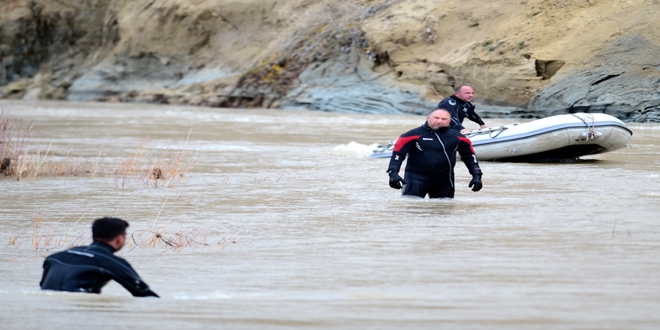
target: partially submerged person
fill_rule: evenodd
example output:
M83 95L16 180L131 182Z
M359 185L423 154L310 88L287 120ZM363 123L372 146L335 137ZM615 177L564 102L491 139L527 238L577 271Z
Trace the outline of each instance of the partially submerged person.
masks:
M454 170L457 150L472 176L469 186L474 192L479 191L482 187L481 179L482 175L474 150L469 139L457 131L449 128L451 117L450 112L446 109L436 109L428 117L424 124L401 135L395 143L387 172L390 177L389 184L392 189L403 189L402 195L435 198L453 198L455 193ZM406 157L408 157L405 173L405 179L398 174L401 166Z
M480 128L487 128L484 122L475 111L475 106L471 103L474 98L474 91L472 87L468 85L460 85L455 90L455 94L444 99L435 107L438 109L442 108L450 111L452 117L450 127L463 133L470 132L462 124L466 117L472 121L480 125Z
M113 254L125 246L127 222L121 219L104 217L94 221L92 227L93 243L88 246L74 248L48 256L45 260L43 266L43 274L40 284L42 290L96 293L101 293L101 289L111 280L116 281L130 292L133 296L142 297L158 297L139 276L127 261Z

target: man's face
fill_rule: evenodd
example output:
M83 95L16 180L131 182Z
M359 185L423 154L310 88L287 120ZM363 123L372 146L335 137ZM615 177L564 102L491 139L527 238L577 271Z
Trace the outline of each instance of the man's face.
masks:
M427 123L434 131L442 127L448 127L450 123L450 115L448 111L441 109L433 111L428 117L427 119Z
M470 102L472 101L474 97L474 93L473 88L472 88L468 86L465 86L461 87L460 91L456 92L455 95L458 98L466 102Z

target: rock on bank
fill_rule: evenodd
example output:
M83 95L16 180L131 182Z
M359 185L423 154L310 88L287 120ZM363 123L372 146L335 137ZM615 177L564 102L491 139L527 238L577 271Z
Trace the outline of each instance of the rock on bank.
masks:
M424 114L459 84L466 83L474 85L481 114L497 117L541 117L557 113L584 111L606 112L628 121L660 121L659 58L655 55L660 44L658 0L598 0L578 1L556 0L488 1L375 0L371 1L251 0L236 1L166 0L132 1L106 0L4 0L0 7L0 98L91 100L115 102L138 102L243 107L292 107L331 111Z

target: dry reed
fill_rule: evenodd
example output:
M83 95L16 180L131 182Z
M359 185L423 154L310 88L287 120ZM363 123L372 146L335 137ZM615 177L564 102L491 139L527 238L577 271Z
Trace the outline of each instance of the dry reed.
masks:
M72 156L72 145L69 146L65 155L57 157L52 154L52 142L48 145L44 152L40 149L29 149L29 137L35 123L25 125L20 121L13 120L9 117L7 107L0 104L0 173L7 177L14 177L18 180L25 178L34 178L46 176L63 176L67 175L78 176L88 175L94 178L99 172L99 165L103 151L103 145L94 162L90 162L87 158ZM145 186L163 187L174 188L186 177L199 162L196 153L191 160L187 147L192 129L190 128L183 150L177 151L166 148L156 151L156 160L145 165L143 159L148 158L153 151L150 147L150 138L154 125L145 140L141 142L136 152L129 154L113 172L117 180L117 185L126 186L129 181L135 180L143 182Z
M31 246L37 251L47 250L58 247L64 247L68 248L84 244L85 239L89 237L90 234L80 233L71 240L69 241L72 231L88 212L88 210L68 229L64 235L60 234L58 224L60 224L69 214L63 216L56 220L49 220L45 232L41 230L43 226L44 222L40 212L33 220L33 226L31 238ZM7 246L17 244L17 239L14 237Z
M55 248L70 248L76 246L88 245L91 241L90 234L81 232L72 234L72 231L84 216L82 216L67 230L62 230L60 224L63 218L56 220L44 220L39 213L33 220L31 237L30 238L30 246L36 251L48 251ZM137 247L141 249L154 248L164 248L176 250L188 247L210 246L206 241L204 231L198 228L190 230L181 228L177 231L166 231L152 232L148 230L139 230L129 235L131 238L127 243L127 247L131 250ZM22 245L21 236L12 231L5 248L12 247L17 248Z
M10 119L7 105L0 105L0 172L6 176L16 176L18 181L25 173L28 167L25 161L27 157L27 150L29 143L29 136L33 127L33 123L24 126L22 121L15 121Z
M39 176L54 176L73 175L75 176L91 172L85 169L86 160L80 158L72 157L71 152L72 146L70 146L65 156L60 158L58 162L54 161L51 151L52 143L50 143L43 154L41 149L30 150L30 135L34 127L34 123L24 125L22 121L18 121L14 120L9 117L7 107L0 105L0 174L4 174L5 177L15 177L17 181L26 178L30 178L35 179Z
M90 162L86 159L73 157L71 145L64 156L54 156L52 150L52 143L43 151L39 149L29 152L29 137L34 124L25 125L20 121L15 121L9 118L7 109L3 107L0 112L0 158L2 166L0 171L5 177L32 178L47 176L79 175L88 174L93 178L99 173L99 166L103 151L103 145L94 161ZM196 153L191 159L187 147L193 127L190 128L183 150L173 151L168 147L157 151L156 160L145 165L143 159L149 159L149 154L155 150L149 147L151 134L155 125L134 153L128 155L114 171L105 173L113 173L123 186L131 180L141 181L147 186L174 188L185 178L199 162ZM187 247L216 246L206 242L207 238L206 231L196 227L189 229L183 223L179 223L178 229L172 229L175 216L158 228L157 224L171 194L162 203L158 214L149 228L134 232L128 245L134 244L133 248L151 248L162 247L167 249L176 250ZM88 244L90 233L74 232L75 227L88 215L89 208L69 227L63 229L63 221L69 214L63 216L56 220L45 220L40 212L33 218L29 245L36 251L42 251L54 248L65 248ZM13 230L5 248L12 246L17 248L22 245L21 238L28 235L16 235ZM91 167L86 167L87 163L92 163Z
M175 214L163 225L158 227L157 222L167 203L169 196L163 203L156 217L150 226L130 233L126 242L126 250L129 252L136 248L143 249L159 249L175 251L185 248L191 248L220 246L224 249L228 245L240 242L240 237L223 238L215 244L208 242L208 230L200 225L189 226L182 222L175 222L175 218L183 214L185 210ZM46 220L40 211L32 220L31 236L29 235L30 245L36 252L48 251L54 249L64 249L76 246L88 245L91 241L90 232L85 229L75 230L80 222L84 222L92 208L90 207L69 226L63 225L65 219L69 218L72 214L66 214L55 219L51 215ZM20 239L25 239L26 235L18 235L12 231L5 248L11 247L18 248L23 243Z
M191 126L183 149L177 153L168 147L158 151L158 155L155 161L146 167L142 165L149 149L151 134L162 117L161 115L149 132L146 138L142 141L137 149L133 154L129 154L114 172L117 178L117 185L124 187L129 181L132 178L143 182L146 187L151 186L157 187L164 186L171 188L176 187L181 180L185 178L188 174L198 163L197 154L190 160L187 158L188 154L187 147L193 127Z

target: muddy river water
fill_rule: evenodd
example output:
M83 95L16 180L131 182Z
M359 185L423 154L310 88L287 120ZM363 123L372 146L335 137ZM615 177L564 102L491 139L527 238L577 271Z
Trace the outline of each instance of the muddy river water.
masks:
M34 124L28 143L36 163L41 163L41 175L0 178L0 317L3 329L208 329L289 329L293 328L352 329L660 329L660 124L630 124L632 147L570 163L548 164L481 162L484 187L478 194L468 190L469 174L460 162L456 169L457 192L454 200L406 199L387 185L387 159L371 159L366 156L373 144L388 141L424 122L424 117L271 110L242 110L148 105L2 101L11 118ZM73 245L90 243L89 223L100 216L115 216L129 220L129 244L117 254L129 261L160 298L134 298L115 282L105 287L101 295L40 291L39 286L43 257ZM527 120L485 119L492 126ZM155 168L164 172L154 179Z

